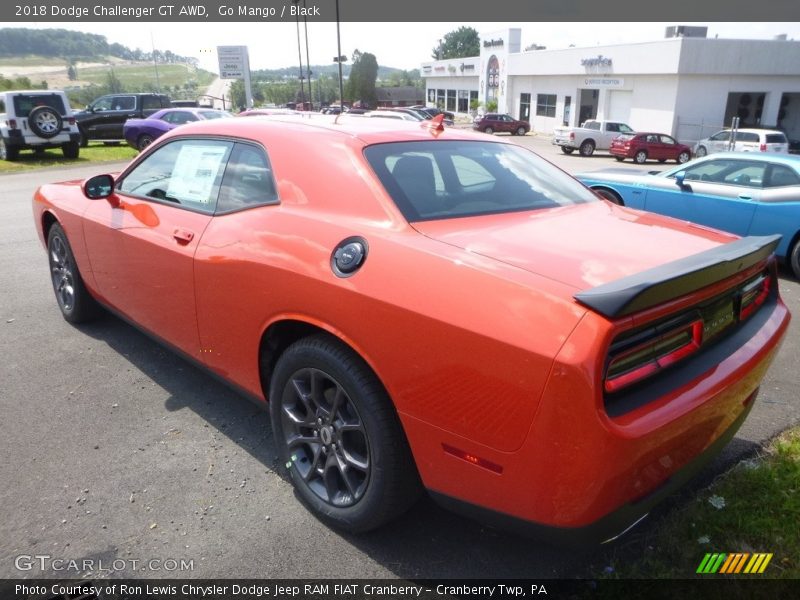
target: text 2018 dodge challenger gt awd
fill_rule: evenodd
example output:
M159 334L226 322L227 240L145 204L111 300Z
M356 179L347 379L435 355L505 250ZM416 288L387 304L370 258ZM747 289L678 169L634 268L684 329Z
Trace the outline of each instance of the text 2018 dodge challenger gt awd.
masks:
M421 125L352 118L276 116L189 124L162 137L120 173L41 187L33 200L35 222L47 250L58 305L68 322L88 320L98 305L109 308L262 403L269 403L278 453L304 503L325 522L353 532L376 528L407 509L423 488L450 507L548 532L604 539L625 530L725 444L745 418L791 318L779 297L774 256L777 237L742 238L610 204L531 152L503 140L443 128L437 121Z

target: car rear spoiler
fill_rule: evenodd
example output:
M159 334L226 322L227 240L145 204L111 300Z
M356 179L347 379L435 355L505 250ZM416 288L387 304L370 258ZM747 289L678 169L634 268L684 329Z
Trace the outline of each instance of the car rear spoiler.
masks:
M695 291L747 269L768 258L774 251L781 239L780 235L765 236L751 236L629 276L575 294L574 298L579 302L608 317L617 318L643 310Z

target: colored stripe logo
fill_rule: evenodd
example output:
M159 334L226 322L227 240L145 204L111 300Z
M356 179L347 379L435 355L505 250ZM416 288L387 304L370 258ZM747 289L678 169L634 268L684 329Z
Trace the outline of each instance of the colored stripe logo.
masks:
M773 553L707 553L697 569L696 573L701 574L759 574L764 573L767 566L773 557Z

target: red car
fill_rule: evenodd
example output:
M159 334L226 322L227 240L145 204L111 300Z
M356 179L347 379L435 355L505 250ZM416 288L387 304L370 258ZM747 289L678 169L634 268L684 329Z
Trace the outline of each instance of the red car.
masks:
M692 154L691 147L678 142L669 135L656 133L631 133L618 136L612 140L609 151L618 161L623 161L627 158L631 158L637 163L642 164L649 160L656 160L663 162L674 160L681 164L691 159Z
M349 531L368 531L403 513L425 489L446 506L502 522L527 523L531 529L606 540L623 531L682 483L729 440L746 417L791 318L778 293L773 238L742 238L611 204L527 149L426 121L422 124L363 119L277 115L269 119L230 119L192 123L163 135L119 174L41 186L33 200L35 223L47 251L58 307L70 323L91 319L99 306L108 307L269 408L278 454L303 502L323 521Z
M514 135L524 135L530 131L530 125L527 121L517 120L507 114L488 113L480 117L476 118L473 124L473 129L484 133L491 134L498 132L505 132Z

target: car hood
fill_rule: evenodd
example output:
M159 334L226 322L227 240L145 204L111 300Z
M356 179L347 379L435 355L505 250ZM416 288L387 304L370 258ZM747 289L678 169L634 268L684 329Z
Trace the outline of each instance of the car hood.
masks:
M454 219L419 222L413 224L416 230L431 238L562 283L581 291L716 247L737 238L732 235L662 216L613 205L603 201L561 208Z

